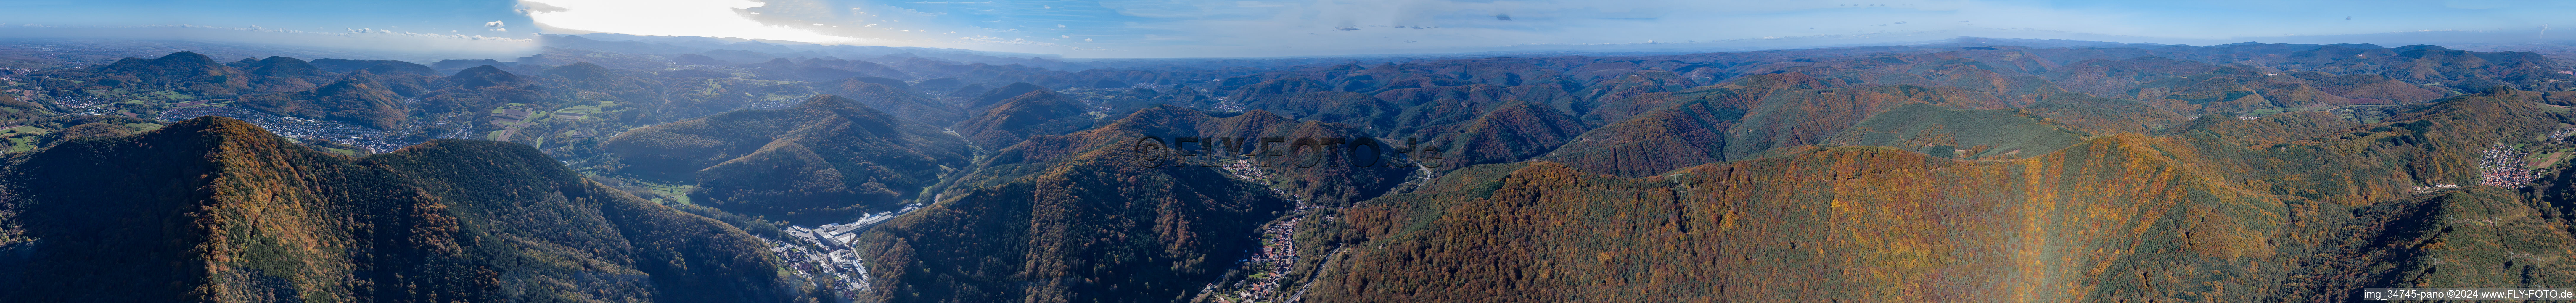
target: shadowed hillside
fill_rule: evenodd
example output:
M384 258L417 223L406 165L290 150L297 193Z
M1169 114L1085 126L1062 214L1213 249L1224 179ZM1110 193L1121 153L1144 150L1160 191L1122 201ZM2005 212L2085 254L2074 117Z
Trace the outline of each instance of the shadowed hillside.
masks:
M927 125L938 126L948 126L967 119L966 111L956 106L932 100L897 86L905 83L898 81L879 83L884 81L868 81L861 78L851 78L839 82L822 91L858 101L872 108L882 108L890 114Z
M1098 128L1070 134L1036 136L989 156L979 170L945 191L946 199L872 230L860 239L869 249L872 271L898 273L879 277L880 283L902 287L877 290L868 297L899 302L995 301L1076 302L1160 302L1195 294L1206 280L1217 278L1238 252L1255 247L1254 228L1302 205L1337 205L1376 197L1401 182L1414 168L1396 166L1400 158L1381 159L1362 168L1349 151L1329 155L1316 149L1292 150L1285 142L1262 144L1260 138L1359 138L1361 133L1346 126L1320 122L1298 122L1260 111L1219 118L1197 111L1167 105L1144 109ZM1226 145L1216 138L1251 139L1248 145ZM1173 143L1180 137L1201 137L1199 143ZM1148 135L1163 141L1138 145Z
M625 174L652 180L693 182L697 187L687 193L689 200L733 212L799 222L835 222L855 218L859 213L890 210L915 197L949 171L967 167L967 146L957 137L834 95L818 95L791 109L764 111L738 111L643 128L618 135L603 144L619 161L606 167Z
M954 130L979 147L990 150L1007 147L1033 136L1069 133L1091 127L1094 121L1085 108L1060 94L1044 90L1034 90L1023 94L1003 99L983 110L981 114L958 123ZM996 91L1013 89L1008 87Z
M861 238L872 272L887 273L874 280L890 287L873 289L865 298L890 302L1166 302L1194 293L1238 252L1255 247L1252 228L1294 205L1256 183L1235 179L1222 169L1205 167L1147 168L1135 164L1134 151L1122 146L1096 149L1067 157L1032 175L988 186L948 191L951 197L873 229Z
M801 291L772 270L777 263L763 252L758 241L730 226L658 205L583 180L526 146L495 142L441 141L360 159L307 150L248 124L224 118L198 118L134 136L79 140L35 153L13 154L5 170L6 236L0 236L0 246L16 253L0 259L8 269L0 296L9 301L57 301L68 300L252 302L301 301L507 301L574 300L704 302L709 300L787 302Z

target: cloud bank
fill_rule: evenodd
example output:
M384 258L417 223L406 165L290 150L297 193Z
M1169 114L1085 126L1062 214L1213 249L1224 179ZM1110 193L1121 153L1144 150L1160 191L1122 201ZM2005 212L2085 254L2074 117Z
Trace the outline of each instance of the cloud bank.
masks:
M447 59L474 58L510 59L537 53L542 48L537 40L504 36L450 33L426 33L370 28L346 28L339 31L308 31L268 28L259 26L235 27L182 24L105 27L91 26L52 26L33 24L0 25L0 38L80 39L109 38L144 40L169 40L270 48L288 52L345 59L377 59L425 62Z

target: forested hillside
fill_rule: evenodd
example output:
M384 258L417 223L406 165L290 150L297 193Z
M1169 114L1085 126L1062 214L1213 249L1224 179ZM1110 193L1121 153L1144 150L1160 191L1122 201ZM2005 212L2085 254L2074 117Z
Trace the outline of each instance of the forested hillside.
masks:
M1307 301L1484 302L1798 300L1821 292L1859 301L2094 301L2248 298L2295 301L2341 298L2356 286L2525 287L2566 283L2576 272L2552 256L2565 255L2571 239L2566 222L2537 218L2555 199L2500 186L2414 190L2423 184L2493 180L2475 170L2479 159L2433 152L2495 143L2568 145L2546 135L2567 116L2539 111L2535 92L2509 91L2444 99L2405 122L2333 123L2321 115L2283 115L2253 121L2214 117L2163 136L2128 134L2098 137L2045 156L2009 161L1957 161L1899 149L1845 146L1773 158L1699 166L1663 176L1635 179L1590 175L1550 162L1459 172L1434 183L1458 185L1372 200L1370 205L1312 215L1328 222L1300 232L1302 244L1324 260L1298 263L1310 286Z
M798 222L835 222L863 213L897 208L952 171L968 167L966 142L933 128L833 95L817 95L791 109L759 111L738 111L641 128L617 135L601 145L614 156L599 168L630 176L672 183L694 184L693 190L686 193L688 200L733 212Z
M107 301L740 301L787 302L804 294L799 285L773 271L778 261L765 254L759 241L733 227L639 199L586 181L523 145L483 141L436 141L390 153L354 158L307 149L248 124L224 117L195 118L134 136L78 139L42 151L9 155L4 200L8 230L4 294L8 301L102 300Z

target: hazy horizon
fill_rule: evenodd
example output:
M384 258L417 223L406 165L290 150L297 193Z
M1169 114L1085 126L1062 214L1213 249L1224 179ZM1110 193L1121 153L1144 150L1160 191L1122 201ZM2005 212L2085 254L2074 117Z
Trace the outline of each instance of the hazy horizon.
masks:
M1057 55L1068 58L1238 58L1510 52L1701 52L1896 44L1964 37L2047 39L2194 45L2239 43L2374 43L2383 45L2562 41L2546 34L2550 17L2576 13L2576 5L2541 1L2343 2L2310 1L2260 2L1890 1L1843 3L1615 1L1460 1L1438 0L1376 2L1312 1L842 1L832 0L616 2L565 0L398 2L382 1L197 2L120 1L20 4L21 9L0 14L0 24L17 36L44 35L46 30L82 29L91 35L424 51L533 53L538 46L509 44L541 34L611 33L650 36L690 36L793 41L824 44L924 47Z

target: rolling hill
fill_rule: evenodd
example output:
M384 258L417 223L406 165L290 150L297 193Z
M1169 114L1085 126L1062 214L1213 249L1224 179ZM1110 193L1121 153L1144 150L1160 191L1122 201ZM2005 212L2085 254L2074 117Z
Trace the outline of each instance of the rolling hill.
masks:
M795 222L834 222L856 218L861 213L897 209L952 170L967 167L968 151L964 141L930 126L895 117L852 100L831 95L818 95L791 109L765 111L738 111L638 129L617 135L601 145L617 158L605 166L625 175L666 182L696 184L688 200L733 212Z

